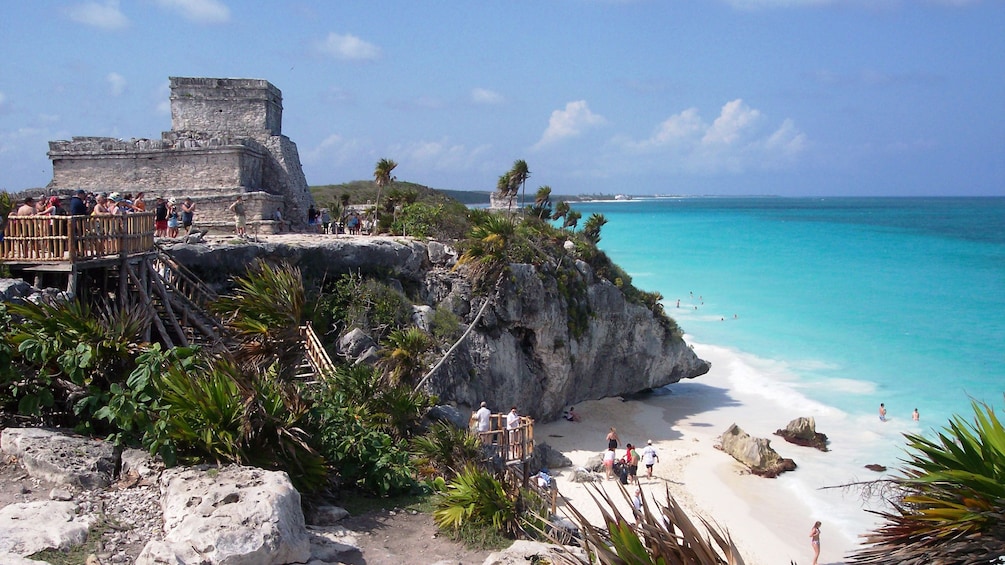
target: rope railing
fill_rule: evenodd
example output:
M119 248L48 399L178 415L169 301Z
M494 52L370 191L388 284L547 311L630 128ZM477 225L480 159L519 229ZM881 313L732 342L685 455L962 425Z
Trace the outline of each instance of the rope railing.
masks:
M17 262L73 262L116 255L146 252L154 248L154 212L122 215L61 216L9 216L4 224L2 240L0 244L0 261Z

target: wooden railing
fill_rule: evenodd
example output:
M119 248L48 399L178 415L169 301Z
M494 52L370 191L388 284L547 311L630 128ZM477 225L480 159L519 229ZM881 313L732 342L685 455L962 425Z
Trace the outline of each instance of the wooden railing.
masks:
M154 249L154 212L122 215L70 216L9 216L4 224L2 244L0 242L0 261L35 262L72 262L117 255L145 252Z
M307 360L315 374L319 376L328 375L334 371L335 366L311 324L308 323L300 328Z
M533 419L527 416L520 416L518 426L513 429L506 429L507 414L491 414L490 419L490 431L478 433L484 445L493 447L497 456L508 463L524 461L532 457L534 446Z

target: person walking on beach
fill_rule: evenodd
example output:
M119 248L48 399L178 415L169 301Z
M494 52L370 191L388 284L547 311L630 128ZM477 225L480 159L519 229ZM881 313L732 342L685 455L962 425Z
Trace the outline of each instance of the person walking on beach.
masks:
M920 416L917 408L916 407L913 411L912 416L912 420L914 421L918 421L920 420Z
M647 472L647 478L652 478L653 466L659 459L655 449L652 444L651 438L647 443L647 445L642 452L642 461L646 468Z
M886 422L886 417L887 411L884 403L881 403L879 409L879 417L880 421L885 422Z
M820 521L816 521L813 526L809 535L811 542L811 546L814 552L814 557L811 565L818 565L818 561L820 552L820 529L821 523Z
M627 451L624 458L625 463L627 467L627 476L629 483L637 482L637 472L640 459L638 452L630 442L626 446Z
M615 449L609 447L607 451L604 454L603 463L606 473L606 478L609 480L613 479L613 469L616 456Z
M607 434L608 448L611 449L617 449L619 440L615 427L611 427L609 433Z

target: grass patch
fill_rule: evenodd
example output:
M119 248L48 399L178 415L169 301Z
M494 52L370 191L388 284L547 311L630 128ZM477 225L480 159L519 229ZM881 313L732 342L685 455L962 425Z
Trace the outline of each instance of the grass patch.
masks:
M422 513L432 513L434 506L434 495L430 493L411 494L392 497L372 497L356 491L343 493L339 498L338 503L341 507L348 511L351 516L357 516L377 511L382 511L398 509L413 510Z
M101 540L104 534L114 526L103 516L91 526L83 544L69 548L68 550L48 549L26 556L30 559L47 562L53 565L79 565L85 562L90 555L99 552L101 545Z

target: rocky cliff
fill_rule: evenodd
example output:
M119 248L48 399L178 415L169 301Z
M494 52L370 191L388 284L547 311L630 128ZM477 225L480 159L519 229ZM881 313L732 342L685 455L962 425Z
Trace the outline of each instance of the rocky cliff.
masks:
M709 364L701 359L644 305L630 302L618 287L595 274L585 261L568 262L563 273L526 264L511 264L498 293L473 292L471 280L462 269L453 269L457 253L440 243L388 237L352 238L290 236L272 238L270 242L179 244L167 248L170 254L212 285L225 285L230 276L241 273L258 258L288 262L299 267L306 277L335 277L353 270L397 279L404 287L417 288L426 307L446 306L468 325L485 299L493 301L472 333L428 383L429 389L443 400L472 407L485 400L494 411L505 412L514 404L520 412L545 421L558 417L567 406L580 401L633 393L701 375L709 371ZM580 313L579 323L570 323L570 307Z

